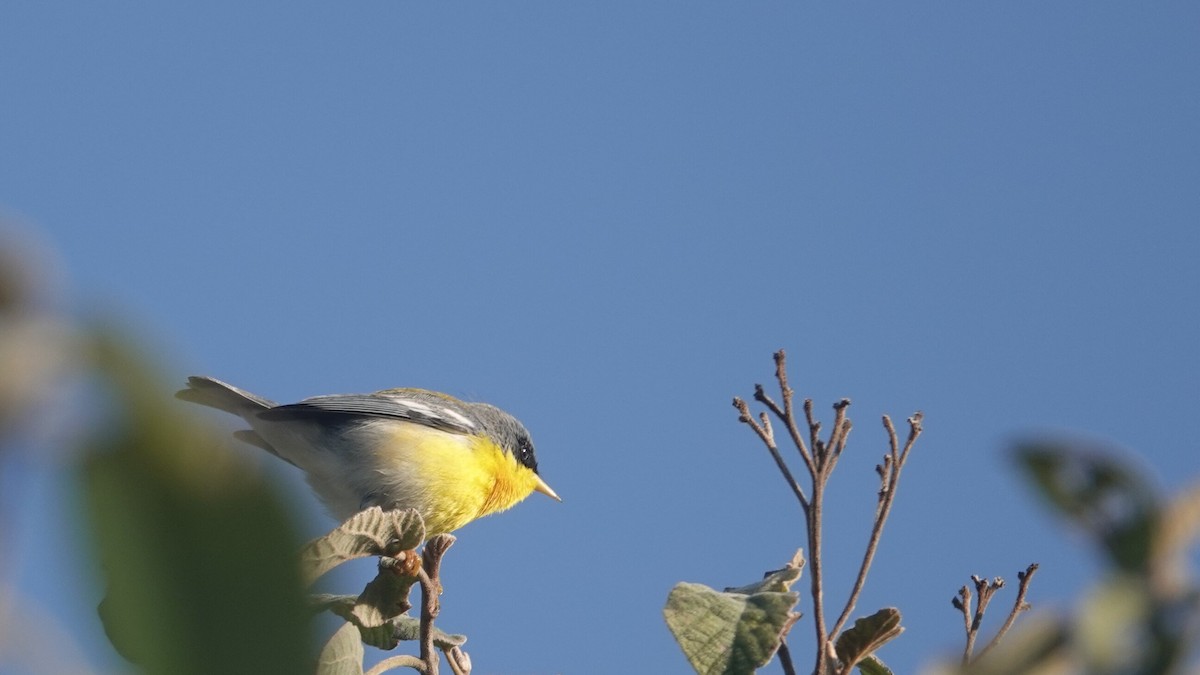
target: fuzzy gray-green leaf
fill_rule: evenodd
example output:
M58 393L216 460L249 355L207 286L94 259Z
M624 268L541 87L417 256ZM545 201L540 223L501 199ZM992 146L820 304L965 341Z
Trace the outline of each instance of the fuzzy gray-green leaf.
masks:
M380 507L375 506L356 514L330 533L309 543L300 554L304 578L310 583L338 565L349 560L364 557L390 555L417 547L425 538L425 528L418 513L414 510L384 512Z
M702 675L739 675L753 672L771 660L780 644L782 632L792 619L791 610L798 601L798 594L790 592L765 592L752 594L722 593L701 584L679 583L670 592L664 614L668 625L694 669Z

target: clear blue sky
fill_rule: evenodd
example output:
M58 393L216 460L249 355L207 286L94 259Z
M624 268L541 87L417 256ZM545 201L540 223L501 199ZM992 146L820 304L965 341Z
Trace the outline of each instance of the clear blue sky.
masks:
M1032 560L1043 564L1030 598L1037 607L1070 607L1096 569L1085 546L1032 501L1003 450L1030 430L1080 431L1128 449L1163 486L1176 489L1200 473L1193 425L1200 398L1200 46L1200 6L1189 3L426 3L348 3L9 3L0 12L0 210L37 232L60 256L74 306L116 309L150 334L174 379L209 373L275 399L415 385L500 404L533 430L544 475L566 502L534 496L511 512L468 525L446 562L442 626L465 634L479 673L689 672L659 612L670 587L679 580L738 586L783 563L803 541L796 508L768 456L728 404L772 376L771 351L789 349L795 387L821 407L849 395L856 429L831 487L828 598L839 601L865 541L884 436L877 418L926 412L926 431L909 466L859 614L896 604L909 631L880 655L901 673L961 647L961 620L948 601L972 573L1010 578ZM23 591L46 602L101 670L117 667L95 622L94 597L60 598L48 576L73 550L33 515L20 521L16 576ZM65 514L53 469L29 469L28 510ZM331 526L281 466L314 535ZM811 649L807 617L793 634L797 652Z

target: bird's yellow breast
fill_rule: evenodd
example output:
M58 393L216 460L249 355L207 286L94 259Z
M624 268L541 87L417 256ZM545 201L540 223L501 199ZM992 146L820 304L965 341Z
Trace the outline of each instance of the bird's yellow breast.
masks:
M428 535L451 532L477 518L510 508L528 496L537 484L536 474L486 437L451 433L412 423L400 423L381 440L385 446L380 453L377 469L391 489L389 496L390 508L415 508L423 515Z

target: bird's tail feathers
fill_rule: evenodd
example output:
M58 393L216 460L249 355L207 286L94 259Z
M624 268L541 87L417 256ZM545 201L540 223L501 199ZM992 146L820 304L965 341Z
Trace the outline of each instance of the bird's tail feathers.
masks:
M177 398L234 414L241 417L275 407L276 403L213 378L201 376L188 377L188 388L175 393Z

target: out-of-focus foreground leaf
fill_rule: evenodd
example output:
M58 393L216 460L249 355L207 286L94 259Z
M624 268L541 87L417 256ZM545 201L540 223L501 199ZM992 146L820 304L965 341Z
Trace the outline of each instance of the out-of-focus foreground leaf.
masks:
M358 631L352 623L346 623L333 635L322 650L318 658L317 675L363 675L363 668L364 648Z
M1161 499L1150 483L1129 466L1097 450L1058 443L1032 443L1016 448L1020 464L1047 500L1099 542L1114 568L1110 577L1093 589L1071 628L1074 633L1075 656L1085 663L1088 671L1151 674L1177 672L1195 643L1195 626L1200 618L1200 592L1189 570L1187 551L1194 544L1200 524L1200 488L1193 487L1169 502Z
M1136 473L1113 458L1099 452L1053 443L1029 443L1017 447L1018 462L1047 501L1093 536L1101 543L1114 565L1127 572L1138 574L1147 572L1152 563L1153 544L1158 530L1160 507L1154 490Z
M85 494L86 521L90 525L107 591L101 610L106 630L117 649L149 673L296 673L312 671L309 618L295 557L300 544L281 501L246 464L227 450L217 436L175 406L167 390L117 337L98 335L92 355L107 412L79 467Z
M957 667L934 673L944 672L959 675L1072 675L1082 672L1074 661L1069 649L1070 639L1069 630L1059 619L1049 614L1034 614L1027 617L1008 634L1005 639L965 669Z
M44 413L43 406L53 403L60 388L78 366L76 336L72 326L65 318L52 311L45 289L54 287L54 271L34 244L8 230L4 219L0 215L0 455L9 450L10 435Z

